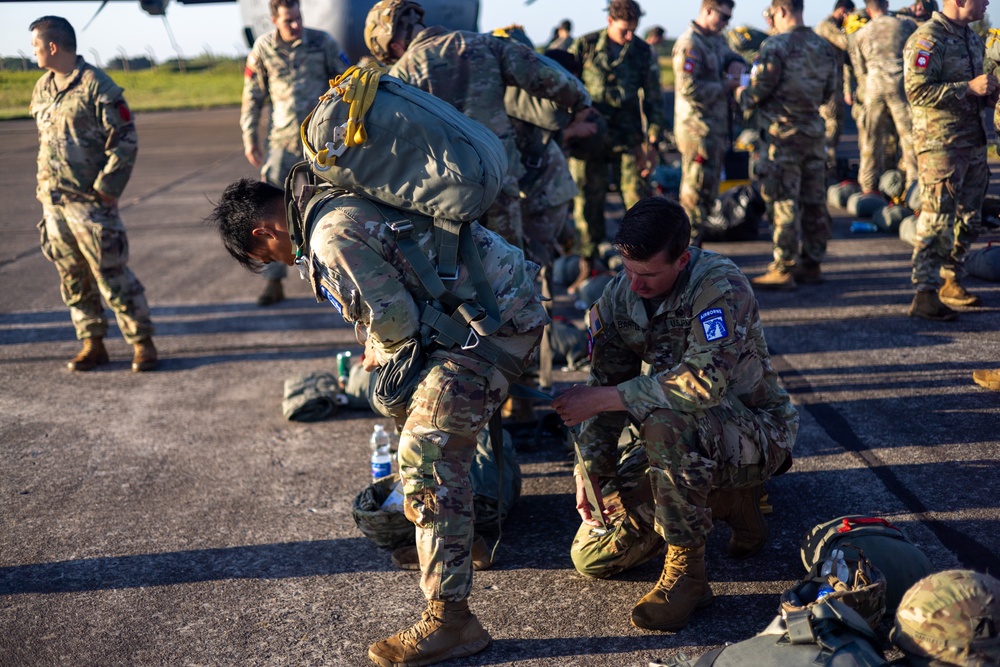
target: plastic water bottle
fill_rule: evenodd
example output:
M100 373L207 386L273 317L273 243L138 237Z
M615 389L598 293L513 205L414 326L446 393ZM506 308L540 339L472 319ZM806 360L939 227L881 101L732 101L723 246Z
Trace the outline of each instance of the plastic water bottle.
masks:
M819 588L816 596L815 601L818 602L830 594L834 592L834 588L828 583L823 583Z
M848 566L845 560L843 550L836 550L836 559L835 561L836 575L839 580L845 584L849 584L850 572Z
M392 459L389 449L390 440L382 424L375 424L370 440L372 450L371 461L371 471L373 480L389 475L392 471Z
M851 233L869 233L878 232L879 230L878 226L874 223L865 221L854 221L851 225L850 229Z
M829 555L822 565L820 571L820 576L825 577L831 574L833 571L836 555L837 550L833 550Z

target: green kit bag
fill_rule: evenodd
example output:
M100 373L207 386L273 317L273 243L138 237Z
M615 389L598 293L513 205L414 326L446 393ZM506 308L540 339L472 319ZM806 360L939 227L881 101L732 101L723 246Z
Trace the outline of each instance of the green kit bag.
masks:
M801 544L801 559L806 568L812 570L817 563L822 563L835 548L843 550L848 561L857 558L857 551L861 551L884 576L886 583L886 610L890 615L894 613L904 593L916 582L934 570L927 556L905 535L901 529L882 518L854 515L837 518L814 526L804 537Z

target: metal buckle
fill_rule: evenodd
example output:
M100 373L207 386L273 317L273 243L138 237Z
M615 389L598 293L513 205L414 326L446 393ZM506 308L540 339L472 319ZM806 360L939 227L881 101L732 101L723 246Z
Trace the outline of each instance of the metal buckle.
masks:
M478 335L474 330L470 328L469 331L469 335L465 343L460 346L462 350L469 350L473 349L479 345L480 339ZM470 343L474 338L474 342Z
M543 165L543 157L539 157L533 158L530 157L525 159L524 163L526 168L533 169L540 169Z
M438 268L438 276L442 281L446 280L450 281L454 281L458 279L459 272L459 268L456 264L455 272L451 275L442 275L440 272L440 268Z
M333 140L325 144L328 156L338 157L342 156L348 147L344 141L346 134L346 123L333 128ZM316 170L322 172L328 171L332 165L321 166L315 161L312 166Z
M397 238L408 238L412 233L414 226L410 220L404 219L405 220L394 221L388 223L391 230L393 231Z

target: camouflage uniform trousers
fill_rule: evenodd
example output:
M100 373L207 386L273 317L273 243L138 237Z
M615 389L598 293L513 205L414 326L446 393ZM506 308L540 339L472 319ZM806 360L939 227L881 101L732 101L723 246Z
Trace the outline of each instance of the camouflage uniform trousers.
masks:
M470 470L476 451L478 433L485 427L491 415L505 399L511 380L494 367L488 367L478 360L472 364L489 372L481 373L443 357L432 354L422 372L401 431L398 455L400 473L404 483L404 514L415 526L417 551L421 567L420 587L428 600L461 601L467 597L471 588L473 572L471 550L474 533L474 507ZM541 327L518 335L507 325L489 339L514 357L526 361L535 353L541 334Z
M634 152L627 150L615 150L608 153L605 159L583 160L571 159L569 163L573 178L577 185L578 193L574 200L574 218L578 234L578 254L582 257L594 256L598 244L606 240L605 201L609 186L609 167L620 164L620 190L626 210L643 198L651 195L651 188L647 180L640 175L639 163Z
M919 153L917 158L921 189L921 210L916 229L917 242L912 258L912 281L918 290L939 289L943 278L963 278L965 257L981 231L981 211L990 176L985 147Z
M773 269L784 270L794 265L799 257L806 263L820 264L825 256L832 223L826 204L825 163L825 150L821 142L811 137L797 135L780 142L772 141L769 145L768 161L760 166L765 168L761 178L761 194L766 203L773 228Z
M59 274L61 297L70 310L77 338L106 337L108 326L101 300L102 295L114 312L119 327L126 341L131 344L153 335L154 330L143 286L127 265L128 255L128 240L117 207L106 207L83 201L71 201L63 197L59 203L43 204L43 220L38 224L43 255L54 264Z
M763 411L751 411L735 397L727 395L718 406L704 411L685 413L664 409L655 410L642 424L639 437L647 452L655 511L655 529L668 545L694 546L706 539L713 526L707 499L712 488L740 488L762 484L785 462L793 446L786 422Z
M700 240L704 224L710 213L718 195L726 137L713 134L703 137L690 137L682 133L676 135L677 145L682 157L682 177L680 188L679 201L687 213L691 223L691 237L693 242Z
M832 173L836 166L836 155L843 127L845 111L845 105L842 93L839 91L818 109L825 125L826 168Z
M635 442L626 447L619 460L616 479L604 485L602 492L605 506L609 511L610 530L603 534L582 522L571 545L570 554L577 571L586 576L597 578L611 577L648 561L664 553L667 545L655 530L654 510L647 455L644 447Z
M904 94L886 90L878 96L869 92L866 96L864 122L859 131L860 163L858 180L863 192L877 191L879 179L883 171L894 165L897 147L903 154L898 166L905 172L907 189L917 178L917 164L912 142L910 107ZM865 137L862 141L861 134Z

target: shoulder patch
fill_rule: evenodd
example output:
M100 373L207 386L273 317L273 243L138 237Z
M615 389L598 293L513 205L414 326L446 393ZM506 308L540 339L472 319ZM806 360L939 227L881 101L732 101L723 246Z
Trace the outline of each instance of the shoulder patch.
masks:
M919 50L916 55L913 63L915 68L922 69L926 69L929 63L930 55L929 51L923 50Z
M126 123L131 121L132 116L129 108L124 100L120 100L115 103L115 106L122 121L126 122Z
M685 59L683 67L684 71L688 73L692 73L696 67L700 57L695 49L690 48L685 50Z
M712 308L701 312L698 317L704 331L706 339L709 342L721 339L728 337L729 333L726 327L725 321L722 309L718 308Z
M258 60L257 56L252 52L248 56L245 64L244 73L244 77L251 77L255 75L257 66Z
M915 43L919 46L929 50L933 48L934 44L933 42L924 38L915 38Z
M588 315L588 329L587 333L588 343L588 355L592 357L594 348L594 343L597 336L604 329L604 324L601 318L599 310L596 304L592 306Z

